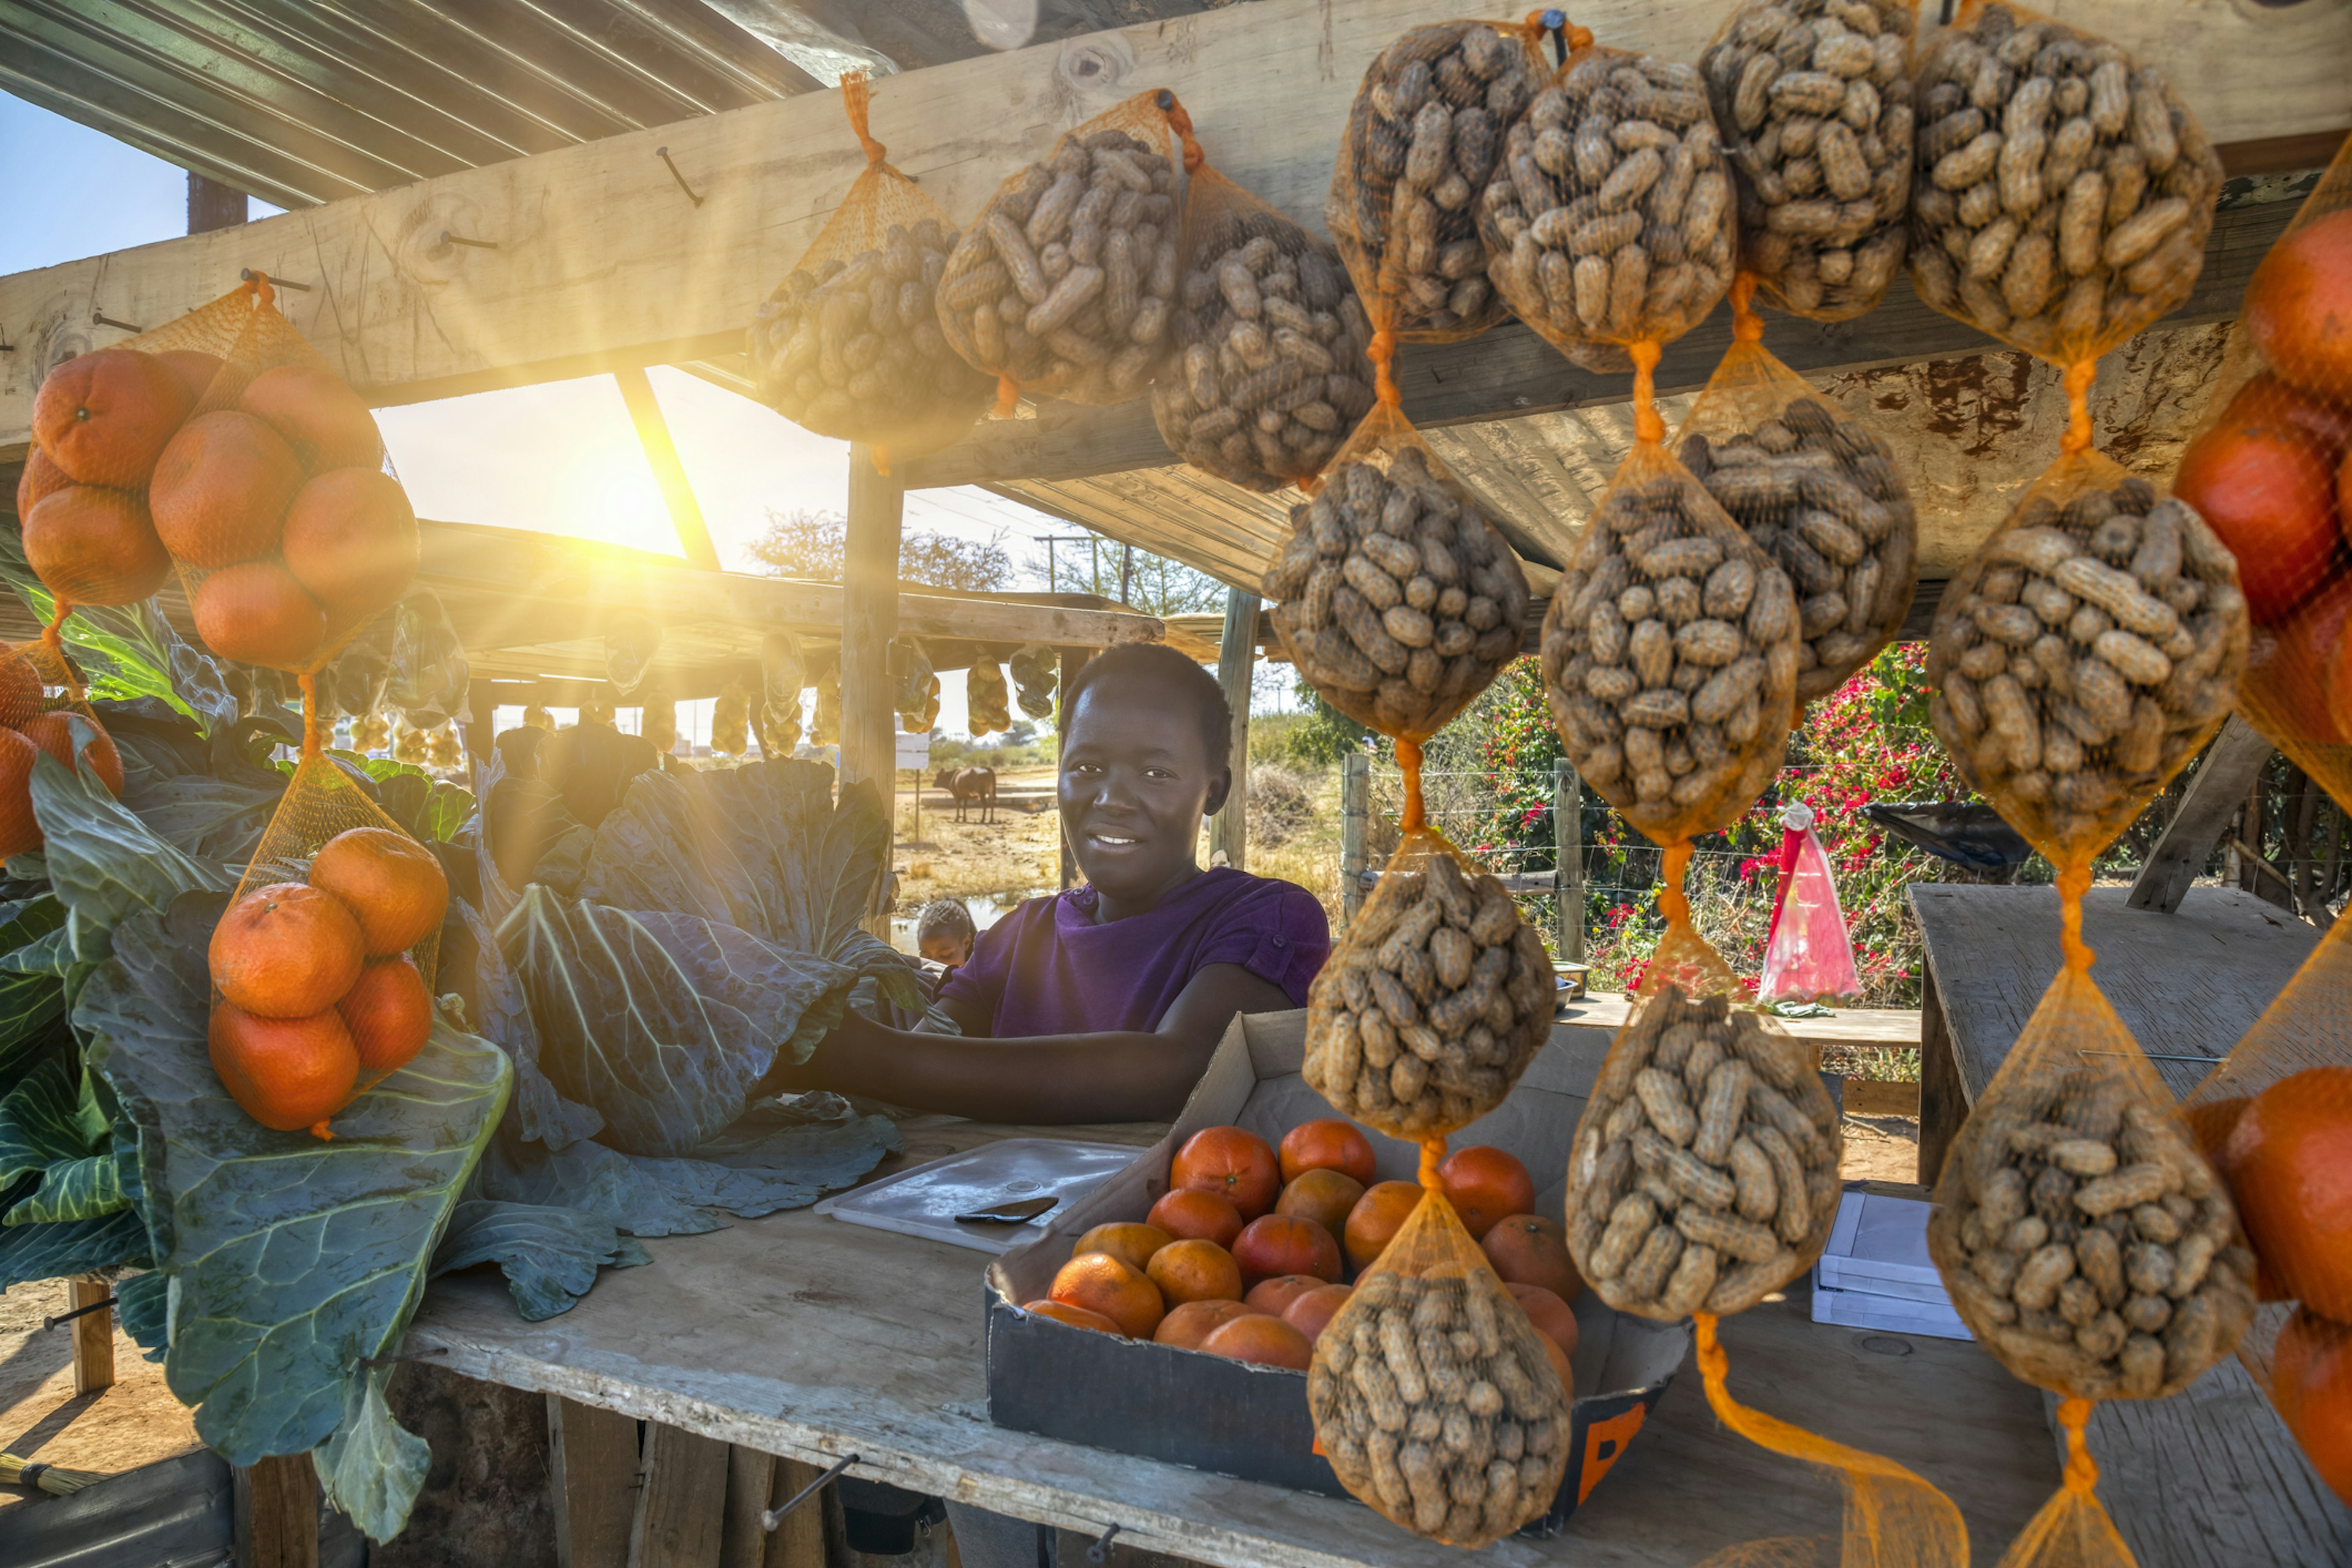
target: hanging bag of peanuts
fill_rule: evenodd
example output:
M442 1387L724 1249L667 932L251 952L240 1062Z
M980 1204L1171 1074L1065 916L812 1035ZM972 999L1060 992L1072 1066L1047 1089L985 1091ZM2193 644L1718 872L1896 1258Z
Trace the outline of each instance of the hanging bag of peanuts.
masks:
M1505 134L1501 156L1479 196L1476 214L1495 286L1512 311L1578 364L1599 373L1632 369L1634 344L1673 342L1699 322L1724 295L1733 277L1735 211L1729 174L1699 73L1687 64L1596 46L1590 32L1563 24L1552 32L1562 63Z
M1184 461L1245 489L1261 492L1312 479L1328 463L1349 429L1373 407L1370 321L1334 249L1205 163L1192 174L1187 190L1184 273L1177 299L1171 340L1177 357L1151 386L1153 411L1161 437Z
M1895 278L1906 253L1916 121L1910 73L1917 0L1746 0L1721 26L1701 58L1699 69L1737 186L1739 268L1757 276L1766 301L1793 314L1819 321L1848 321L1875 307Z
M1475 1550L1509 1534L1551 1508L1569 1460L1572 1381L1567 1358L1536 1330L1456 1215L1437 1177L1435 1153L1425 1148L1419 1204L1318 1338L1307 1389L1319 1448L1349 1492L1403 1528L1449 1545Z
M1011 417L1022 392L1087 405L1111 405L1141 395L1168 350L1180 270L1182 215L1178 146L1188 160L1199 151L1172 91L1140 92L1061 136L1045 160L1029 165L1000 187L950 253L938 291L940 324L949 342L970 365L998 379L998 416Z
M1732 289L1736 338L1674 439L1680 461L1763 553L1784 570L1796 591L1799 630L1796 700L1799 705L1826 696L1870 661L1898 632L1915 593L1917 523L1910 495L1887 445L1865 421L1838 407L1761 346L1761 322L1748 307L1754 275L1744 273Z
M966 694L971 733L976 738L992 732L1008 732L1012 727L1009 690L1003 667L992 656L984 651L969 668L966 679Z
M1509 310L1489 280L1477 204L1496 173L1505 132L1525 110L1544 75L1532 28L1479 21L1454 21L1415 27L1372 61L1350 110L1326 206L1327 227L1364 301L1385 297L1399 341L1444 342L1475 336L1507 318Z
M756 314L749 332L749 357L760 398L797 424L820 435L869 444L877 468L887 474L890 459L935 452L960 438L989 406L990 382L950 347L940 327L935 295L960 236L946 215L886 159L887 149L867 132L870 87L864 72L842 77L843 105L868 163L808 250Z

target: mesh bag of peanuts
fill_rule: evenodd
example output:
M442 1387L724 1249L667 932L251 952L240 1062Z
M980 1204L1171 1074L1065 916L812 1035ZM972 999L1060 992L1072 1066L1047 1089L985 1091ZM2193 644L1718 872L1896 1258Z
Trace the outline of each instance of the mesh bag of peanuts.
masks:
M1017 649L1007 661L1007 668L1016 688L1016 700L1024 714L1033 720L1046 720L1055 713L1055 694L1059 674L1056 650L1044 644L1027 644Z
M1799 635L1795 698L1800 704L1829 695L1885 647L1902 625L1916 589L1916 519L1906 486L1886 443L1865 423L1831 402L1761 346L1760 321L1745 308L1748 279L1735 284L1735 340L1673 440L1681 464L1761 551L1786 573L1797 592Z
M775 631L762 637L761 655L762 693L761 721L763 755L790 756L798 744L802 731L802 694L808 685L807 663L797 637L787 631Z
M992 732L1009 731L1012 726L1009 691L1003 667L992 657L980 657L969 667L966 688L971 732L975 737Z
M1567 1468L1572 1394L1566 1359L1537 1332L1439 1189L1425 1149L1424 1196L1317 1340L1307 1388L1319 1448L1349 1491L1404 1529L1454 1546L1476 1549L1507 1535L1550 1509Z
M1583 368L1601 373L1631 370L1630 344L1678 339L1711 310L1733 280L1735 206L1729 174L1698 71L1688 64L1595 46L1584 28L1567 34L1577 45L1505 133L1502 153L1478 197L1477 222L1496 289L1518 317Z
M1423 828L1410 831L1310 990L1305 1080L1343 1114L1401 1138L1420 1139L1457 1130L1497 1107L1549 1036L1555 985L1549 952L1500 881L1466 862L1441 834Z
M1737 186L1739 267L1758 278L1768 302L1800 316L1824 321L1849 320L1875 307L1900 268L1906 251L1916 123L1910 75L1917 0L1748 0L1727 19L1701 58L1699 69Z
M886 159L887 148L867 132L870 89L865 73L842 77L843 105L868 163L805 254L760 309L748 331L749 356L759 396L787 417L819 435L869 444L883 472L892 456L916 457L951 445L980 418L991 401L991 382L953 349L941 331L935 296L960 236L946 215Z
M1326 206L1326 226L1363 300L1387 300L1397 338L1412 342L1473 337L1507 319L1510 310L1488 279L1488 248L1480 233L1476 203L1498 167L1505 131L1518 118L1543 82L1543 68L1531 28L1481 21L1453 21L1415 27L1381 52L1369 68L1348 118Z
M1188 187L1183 271L1171 330L1175 359L1152 384L1152 409L1162 438L1187 462L1245 489L1263 492L1313 479L1330 460L1349 430L1374 405L1370 322L1335 250L1210 166L1193 172Z
M1275 626L1297 668L1336 709L1387 735L1409 741L1424 740L1465 708L1520 651L1528 597L1524 570L1492 520L1493 510L1444 468L1395 404L1383 398L1336 457L1313 499L1292 508L1292 535L1262 583Z
M1169 348L1180 275L1182 218L1175 96L1164 90L1139 93L1061 136L1048 154L1004 183L958 241L938 288L940 327L966 363L998 379L998 413L1009 417L1021 391L1087 405L1113 405L1142 395ZM1187 121L1182 134L1188 157L1195 153Z

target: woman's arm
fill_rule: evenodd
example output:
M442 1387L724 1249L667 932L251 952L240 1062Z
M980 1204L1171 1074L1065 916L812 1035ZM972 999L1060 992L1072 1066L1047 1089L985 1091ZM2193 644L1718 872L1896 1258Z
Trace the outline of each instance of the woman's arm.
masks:
M852 1013L803 1065L780 1068L762 1086L772 1091L832 1089L982 1121L1037 1124L1171 1119L1181 1109L1234 1016L1290 1009L1287 993L1239 963L1207 964L1185 985L1154 1032L1129 1031L1009 1038L971 1038L895 1030Z

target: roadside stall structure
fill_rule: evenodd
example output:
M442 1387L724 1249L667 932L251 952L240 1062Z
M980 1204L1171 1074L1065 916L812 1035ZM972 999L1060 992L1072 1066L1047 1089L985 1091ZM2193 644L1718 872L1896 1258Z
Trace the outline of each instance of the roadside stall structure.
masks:
M0 279L0 465L23 459L32 394L47 367L223 293L250 270L281 280L289 318L349 383L379 406L608 371L633 395L656 362L745 391L741 331L861 166L817 76L848 63L915 67L874 87L874 130L942 208L961 216L1067 126L1145 87L1174 89L1223 172L1316 230L1339 132L1365 61L1428 10L1402 1L1267 0L1214 11L1124 6L1150 19L991 54L959 43L928 3L880 7L866 38L666 7L594 7L601 29L517 12L426 70L385 32L296 35L267 63L191 15L157 37L0 21L35 62L11 87L270 200L318 203L271 219ZM803 1212L657 1247L656 1268L609 1277L575 1313L551 1325L466 1328L478 1281L436 1286L411 1339L462 1372L604 1409L817 1466L860 1455L853 1469L1093 1533L1115 1523L1150 1547L1219 1563L1389 1561L1415 1547L1359 1510L1001 1434L969 1408L977 1376L970 1259L924 1253L893 1299L941 1315L914 1348L955 1379L896 1397L836 1366L820 1379L732 1380L775 1337L766 1321L807 1310L832 1230ZM597 675L593 616L626 605L677 626L681 699L776 626L839 629L845 779L887 777L893 764L887 642L896 634L1090 647L1164 629L1118 611L902 594L895 572L905 489L976 484L1211 573L1234 588L1219 644L1227 689L1244 691L1261 631L1255 584L1288 527L1283 500L1246 495L1173 464L1140 401L1097 411L1046 402L883 476L852 452L845 581L836 588L710 573L656 437L647 442L694 567L474 530L434 530L424 580L478 605L477 679L529 678L541 697ZM2093 403L2100 447L2160 473L2190 430L2249 275L2352 119L2352 3L2203 8L2193 29L2123 0L2086 0L2065 16L2166 68L2219 149L2230 176L2197 289L2184 308L2106 361ZM2064 414L2055 373L1927 308L1899 281L1879 310L1837 327L1769 318L1771 349L1885 433L1920 504L1922 587L1906 636L2053 444ZM1407 348L1399 363L1404 405L1446 462L1491 498L1541 600L1633 433L1621 380L1582 374L1516 323L1457 346ZM653 1368L603 1334L688 1251L779 1268L757 1300L735 1268L708 1307L714 1349L707 1365ZM2017 1521L1888 1429L1895 1405L1947 1410L1971 1376L2033 1402L1991 1363L1937 1346L1899 1364L1931 1379L1892 1384L1864 1439L1947 1479L1995 1542ZM1723 1L1670 8L1612 0L1576 16L1611 43L1690 60L1730 7ZM1677 1540L1666 1485L1697 1486L1718 1510L1723 1458L1675 1458L1659 1443L1612 1492L1616 1508L1658 1507L1658 1540ZM1657 384L1671 421L1729 341L1720 315L1666 351ZM1742 1363L1791 1368L1774 1395L1798 1403L1813 1377L1847 1410L1855 1371L1811 1342ZM1996 1410L1980 1427L1933 1436L1990 1473L2044 1437ZM1599 1510L1576 1524L1580 1558L1684 1562ZM1773 1466L1741 1500L1759 1526L1799 1490ZM2049 1474L2041 1459L2011 1499L2028 1510ZM881 1310L867 1295L827 1308L847 1321ZM1532 1563L1564 1552L1516 1541L1496 1550ZM646 1448L647 1508L661 1473L658 1442ZM1727 1335L1770 1331L1755 1314Z

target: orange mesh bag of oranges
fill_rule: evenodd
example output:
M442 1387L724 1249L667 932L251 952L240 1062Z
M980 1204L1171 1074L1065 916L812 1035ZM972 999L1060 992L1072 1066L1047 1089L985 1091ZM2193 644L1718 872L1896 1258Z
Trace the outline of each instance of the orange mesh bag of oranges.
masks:
M959 237L951 221L909 178L887 162L887 148L867 131L870 87L864 72L855 72L840 80L845 110L868 162L817 237L756 315L749 332L749 355L760 396L788 418L820 435L869 444L877 468L887 474L891 458L935 452L960 438L989 405L990 382L952 350L940 326L936 295Z
M1183 164L1197 162L1198 149L1174 93L1162 89L1138 93L1061 136L1047 155L1003 184L955 245L938 287L939 322L950 343L974 368L998 379L998 415L1010 417L1023 391L1082 404L1113 405L1142 395L1169 348L1179 280L1183 213L1179 142Z
M0 645L0 860L42 848L46 838L34 809L30 783L38 757L45 752L69 770L88 769L117 798L125 787L122 763L110 735L86 700L79 674L51 639L15 646Z
M2251 654L2239 689L2239 710L2342 805L2352 802L2352 646L2344 634L2352 579L2344 528L2352 516L2352 145L2348 143L2252 277L2209 424L2185 453L2176 484L2236 554L2253 626ZM2352 921L2337 920L2293 981L2183 1107L2189 1127L2229 1188L2257 1262L2255 1285L2268 1305L2241 1348L2325 1484L2352 1504Z

